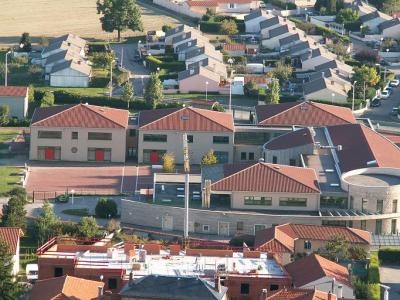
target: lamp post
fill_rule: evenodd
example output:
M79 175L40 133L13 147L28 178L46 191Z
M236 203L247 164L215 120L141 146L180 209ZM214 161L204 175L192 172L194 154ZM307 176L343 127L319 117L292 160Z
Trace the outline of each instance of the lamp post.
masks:
M331 95L332 97L331 100L333 106L334 102L335 93L333 93Z
M8 64L7 55L11 53L11 51L8 51L5 55L5 86L7 86L8 80Z
M386 72L387 68L385 65L384 74L384 83L386 83ZM386 53L390 52L389 51L388 47L386 50Z
M231 114L232 112L232 83L233 82L229 81L229 110Z
M357 82L358 81L354 81L353 84L353 90L352 105L352 111L354 111L354 107L355 95L355 86Z
M144 95L144 89L145 91L144 84L144 75L141 75L141 83L142 91L142 95Z
M208 86L209 82L207 81L205 82L206 88L205 93L206 101L208 101Z
M112 59L110 65L110 85L109 98L113 97L112 96L112 85L113 85L112 81L113 65L114 59Z
M74 195L75 191L73 190L71 190L71 201L72 207L74 204Z

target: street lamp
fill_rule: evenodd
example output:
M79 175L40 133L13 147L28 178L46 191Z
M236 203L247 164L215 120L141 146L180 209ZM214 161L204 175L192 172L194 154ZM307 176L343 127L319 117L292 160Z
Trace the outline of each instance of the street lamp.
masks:
M385 65L384 74L384 81L386 84L386 74L387 68ZM388 47L386 50L386 53L390 52L389 51Z
M71 190L71 201L72 207L74 204L74 195L75 191L73 190Z
M7 86L8 80L8 64L7 55L11 53L11 51L8 51L5 55L5 86Z
M144 95L144 75L141 75L141 81L142 91L142 95Z
M358 81L354 81L353 84L352 88L353 86L353 91L352 104L352 111L354 111L354 107L355 95L355 85L357 82Z
M231 114L232 112L232 83L229 79L228 83L229 81L229 110Z
M332 98L331 99L333 105L334 101L335 93L333 93L331 94Z
M208 101L208 86L209 82L207 81L204 83L206 84L206 88L205 93L206 101Z

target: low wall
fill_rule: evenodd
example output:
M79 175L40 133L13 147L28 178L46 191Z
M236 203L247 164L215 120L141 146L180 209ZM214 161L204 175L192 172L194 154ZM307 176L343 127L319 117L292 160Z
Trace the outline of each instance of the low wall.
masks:
M187 16L194 18L199 18L199 20L202 16L201 14L194 12L189 9L185 6L178 4L168 0L153 0L153 3L164 7L168 9Z

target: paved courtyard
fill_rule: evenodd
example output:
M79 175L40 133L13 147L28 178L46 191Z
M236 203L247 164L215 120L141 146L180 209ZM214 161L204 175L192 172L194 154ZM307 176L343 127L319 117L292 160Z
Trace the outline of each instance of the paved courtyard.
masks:
M389 300L396 300L400 299L400 266L381 266L380 269L380 277L381 283L390 287L389 298Z

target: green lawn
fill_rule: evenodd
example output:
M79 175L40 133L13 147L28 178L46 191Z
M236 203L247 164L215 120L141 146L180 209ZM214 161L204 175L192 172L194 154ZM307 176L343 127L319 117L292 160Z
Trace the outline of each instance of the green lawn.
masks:
M19 131L12 128L9 129L4 129L0 130L0 150L2 149L6 149L8 148L8 144L5 143L8 142L12 140L19 132Z
M61 90L72 93L77 95L92 96L104 96L104 93L108 91L108 89L106 88L65 88L49 87L45 86L47 87L40 87L34 88L41 91L56 91Z
M33 239L35 238L26 234L25 236L21 238L20 251L20 269L21 273L25 273L25 268L27 264L32 263L37 263L37 261L36 250L38 246L37 244L37 240Z
M22 170L18 168L14 167L6 166L0 166L0 179L1 177L0 184L0 195L4 195L5 194L13 188L17 186L19 181L20 181L21 177L20 173L22 173Z
M87 208L82 208L84 209L66 209L61 212L68 215L81 216L90 216L89 212Z

